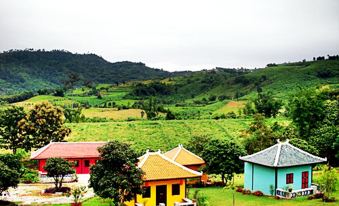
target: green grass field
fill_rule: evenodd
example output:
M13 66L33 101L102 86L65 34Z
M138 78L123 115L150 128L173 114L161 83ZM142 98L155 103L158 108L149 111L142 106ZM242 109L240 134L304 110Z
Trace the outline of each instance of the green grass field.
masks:
M192 136L199 135L206 135L217 138L232 137L238 138L243 130L247 129L248 125L251 121L250 119L226 119L224 120L174 120L168 121L164 120L154 121L108 122L98 123L71 123L66 125L72 129L71 135L67 138L67 141L100 141L119 140L130 143L137 150L142 150L149 149L158 150L156 149L167 150L176 146L180 143L185 144Z

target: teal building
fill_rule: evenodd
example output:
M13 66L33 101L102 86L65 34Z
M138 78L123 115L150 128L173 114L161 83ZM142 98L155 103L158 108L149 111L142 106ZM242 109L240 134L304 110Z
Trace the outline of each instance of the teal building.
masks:
M304 195L313 194L314 190L311 186L313 177L312 173L312 169L315 164L326 162L328 159L318 157L304 151L290 144L288 140L281 142L278 139L278 143L266 149L251 155L241 157L239 158L245 162L244 167L244 188L253 191L260 191L267 195L275 195L285 197L289 194L291 198L298 195Z

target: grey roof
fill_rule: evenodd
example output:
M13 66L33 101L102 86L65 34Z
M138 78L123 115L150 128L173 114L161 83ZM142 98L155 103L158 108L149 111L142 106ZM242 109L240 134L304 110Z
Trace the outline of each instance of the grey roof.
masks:
M300 149L290 144L288 140L286 142L282 142L278 141L278 143L266 149L251 155L240 157L241 160L258 164L270 167L288 167L293 166L313 164L325 162L328 159L315 156Z

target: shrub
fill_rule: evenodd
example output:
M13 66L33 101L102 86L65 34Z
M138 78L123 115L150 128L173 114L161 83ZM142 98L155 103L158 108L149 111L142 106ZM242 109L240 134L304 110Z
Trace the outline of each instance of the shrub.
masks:
M21 182L28 184L31 183L35 183L39 182L39 178L38 171L30 169L26 169L24 173L21 178Z
M324 202L335 202L336 201L335 197L329 197L324 195L322 199Z
M60 187L57 191L56 188L49 188L45 189L44 193L45 192L46 193L52 193L59 192L64 193L68 193L72 190L68 187L61 187L61 189Z
M246 189L245 189L241 192L245 195L247 195L251 194L251 191Z
M242 193L244 189L241 187L237 187L236 192L238 192Z
M256 191L252 193L253 195L258 196L263 196L263 193L260 191Z

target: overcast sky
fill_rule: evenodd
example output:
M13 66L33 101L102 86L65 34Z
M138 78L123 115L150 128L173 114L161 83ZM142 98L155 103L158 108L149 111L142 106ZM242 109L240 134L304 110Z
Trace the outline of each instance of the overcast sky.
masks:
M126 60L146 63L149 66L171 70L187 70L210 69L216 67L261 67L271 62L299 61L305 58L310 59L316 55L339 54L339 0L207 0L203 1L197 0L122 0L118 1L108 0L89 1L85 0L0 0L0 50L32 48L37 49L64 49L72 52L83 53L95 53L112 62Z

